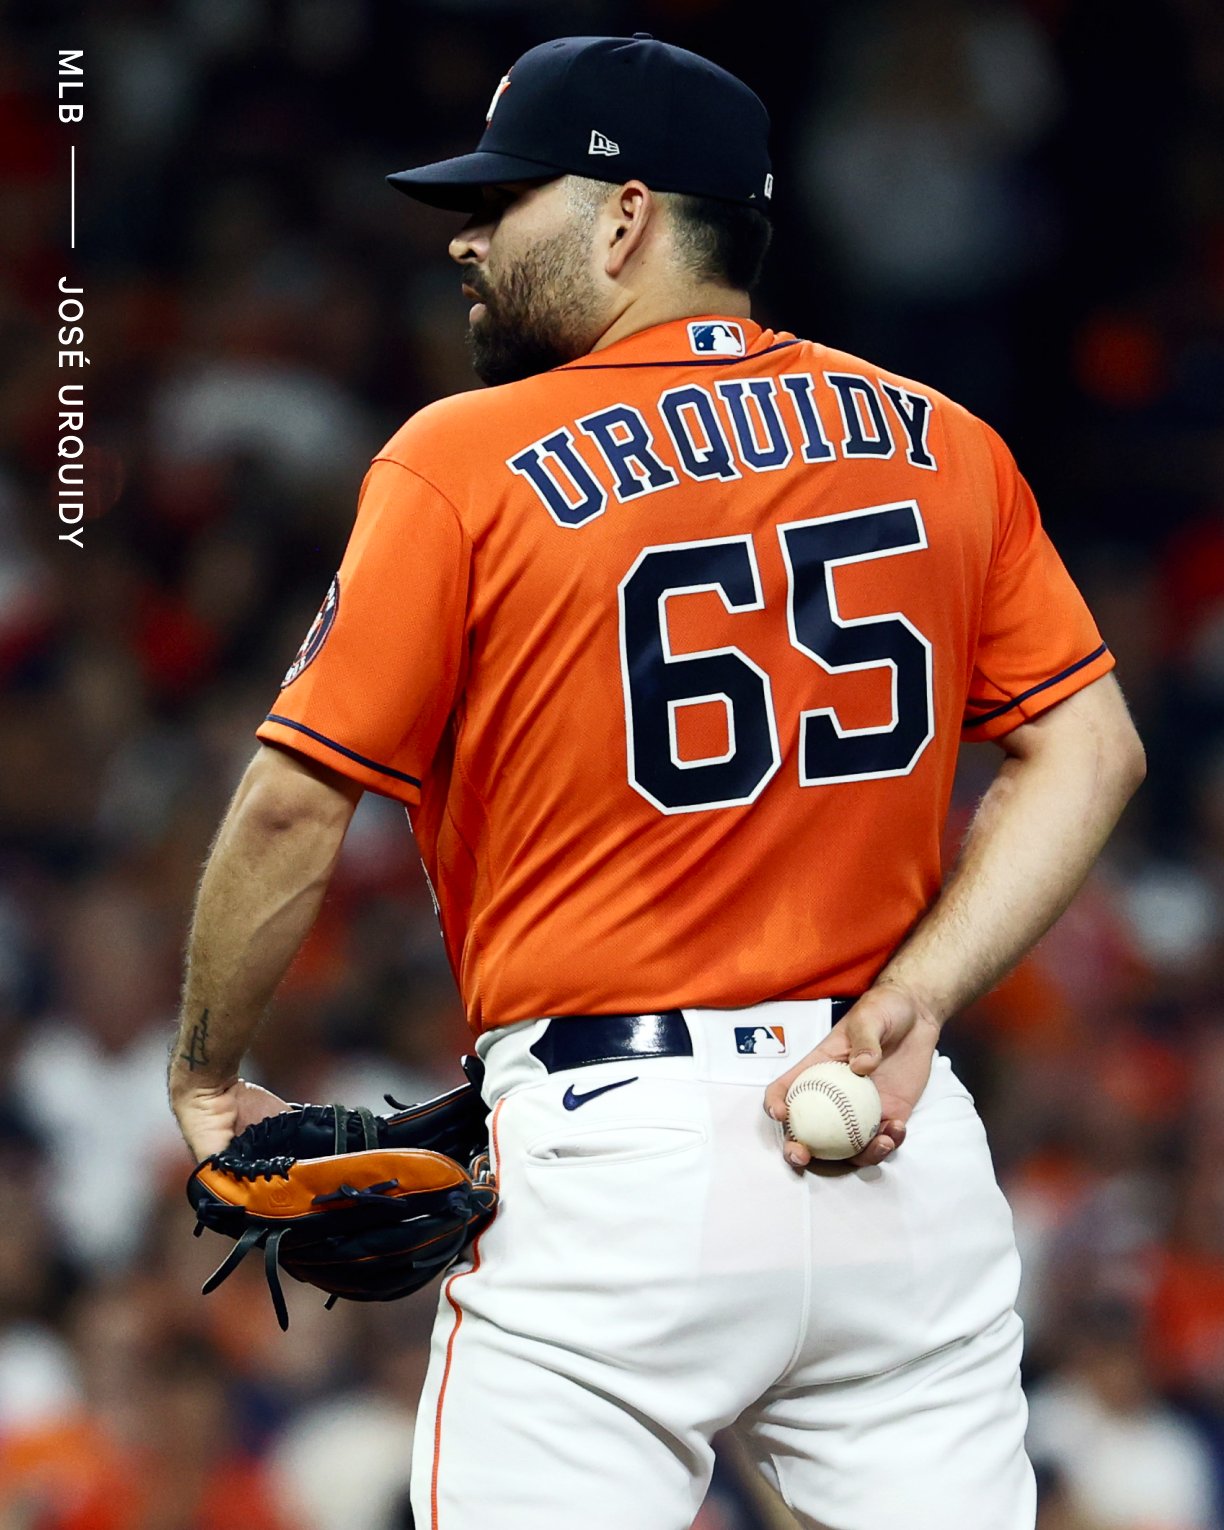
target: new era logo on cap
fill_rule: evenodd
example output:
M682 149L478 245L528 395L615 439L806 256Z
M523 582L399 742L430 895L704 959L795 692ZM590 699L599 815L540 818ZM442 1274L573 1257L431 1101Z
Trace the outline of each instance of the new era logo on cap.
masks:
M620 154L620 148L618 143L596 130L592 130L589 142L588 153L592 155L614 156Z
M738 324L728 321L697 321L687 325L692 350L699 355L719 355L742 356L746 354L746 347L742 328Z

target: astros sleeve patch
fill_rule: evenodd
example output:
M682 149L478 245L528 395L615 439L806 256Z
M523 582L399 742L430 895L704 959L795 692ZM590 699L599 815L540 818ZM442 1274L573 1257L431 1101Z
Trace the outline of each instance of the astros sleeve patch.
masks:
M438 491L403 465L380 458L374 462L363 484L356 521L342 564L283 682L279 697L257 732L262 740L286 746L350 777L367 788L414 805L452 706L462 664L471 545L450 504Z

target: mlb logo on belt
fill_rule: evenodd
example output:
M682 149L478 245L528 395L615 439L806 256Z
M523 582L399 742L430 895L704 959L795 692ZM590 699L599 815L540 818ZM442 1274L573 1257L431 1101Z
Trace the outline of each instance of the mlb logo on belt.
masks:
M786 1054L785 1029L781 1026L737 1026L734 1031L737 1053L758 1056L762 1055L779 1056Z
M688 332L692 350L699 355L721 355L742 356L746 354L746 346L743 331L740 325L729 321L698 321L688 324Z

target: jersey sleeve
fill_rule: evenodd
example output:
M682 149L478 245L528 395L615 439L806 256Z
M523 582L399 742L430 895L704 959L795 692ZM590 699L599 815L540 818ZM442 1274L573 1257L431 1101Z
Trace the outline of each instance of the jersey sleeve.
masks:
M985 427L994 461L998 518L994 552L985 587L980 626L965 711L964 737L974 742L1002 736L1108 672L1115 665L1084 600L1043 529L1035 499L1006 446L994 432Z
M341 566L257 736L323 763L372 790L416 806L421 786L452 708L462 671L471 544L453 508L440 492L403 465L381 457L374 462L362 486L355 524Z

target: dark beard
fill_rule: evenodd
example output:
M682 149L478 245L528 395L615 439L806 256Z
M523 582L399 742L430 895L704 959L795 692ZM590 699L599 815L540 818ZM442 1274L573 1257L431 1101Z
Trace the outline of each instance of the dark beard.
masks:
M568 230L536 245L517 265L498 281L496 291L491 293L484 273L472 273L465 279L487 308L482 320L469 326L467 341L475 373L487 384L500 385L536 375L586 354L600 332L594 320L594 296L582 265L589 249L583 232Z

